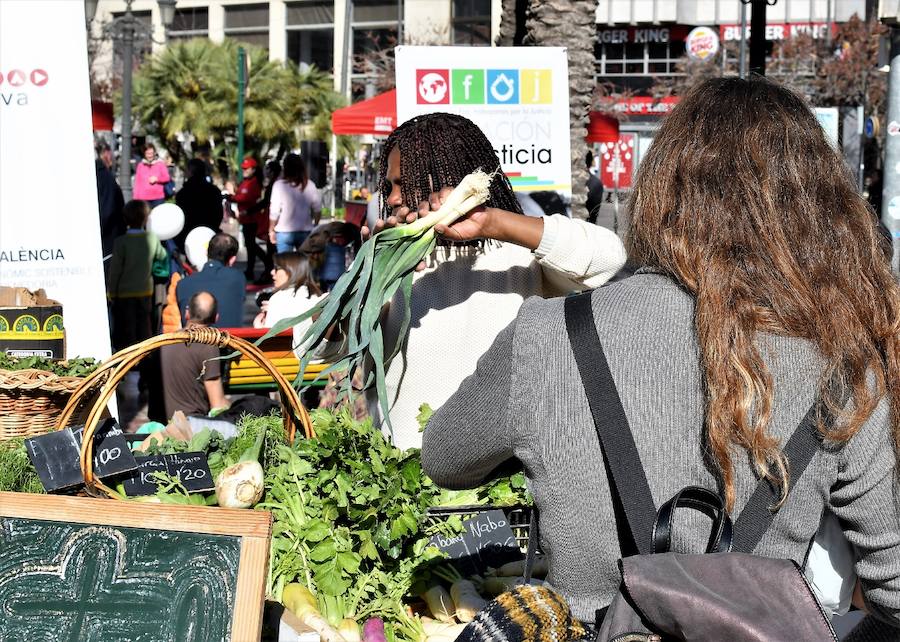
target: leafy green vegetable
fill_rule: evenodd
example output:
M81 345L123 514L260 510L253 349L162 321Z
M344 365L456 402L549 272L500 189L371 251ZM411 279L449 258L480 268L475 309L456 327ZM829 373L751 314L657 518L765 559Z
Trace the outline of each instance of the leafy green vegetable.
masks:
M0 491L35 493L43 494L45 491L29 458L24 443L24 439L16 438L0 442Z
M101 365L97 360L90 358L76 358L60 361L37 356L25 357L18 357L12 356L5 352L0 352L0 369L11 370L34 369L49 371L59 376L67 376L84 377L95 371Z
M305 584L318 595L320 610L329 622L351 617L358 620L376 615L394 621L421 573L426 572L429 561L443 556L435 548L427 546L428 538L420 526L426 509L434 504L441 491L422 473L418 450L401 451L393 447L369 421L357 422L347 408L336 412L313 410L312 419L318 436L317 440L297 440L293 446L278 445L279 465L267 469L266 483L267 495L259 508L273 511L275 518L268 592L277 599L284 584L297 581Z
M424 403L419 406L419 412L416 417L416 419L419 425L419 432L424 432L426 426L434 412L428 403Z

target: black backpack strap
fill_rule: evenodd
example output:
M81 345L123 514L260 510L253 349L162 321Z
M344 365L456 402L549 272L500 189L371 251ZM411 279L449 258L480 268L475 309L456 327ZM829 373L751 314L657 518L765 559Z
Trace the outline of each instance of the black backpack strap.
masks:
M616 389L596 328L591 302L591 292L567 297L564 305L567 330L585 390L610 479L610 488L617 515L624 514L633 547L637 553L646 554L651 552L651 535L653 531L656 510L648 483L621 400ZM626 556L626 543L620 538L623 555Z
M733 551L751 553L762 539L774 520L777 510L771 509L781 499L778 489L765 479L761 479L734 524ZM817 419L821 411L826 427L832 424L834 417L818 399L808 411L798 427L789 439L782 452L789 464L788 489L789 494L812 460L822 443L822 435L818 429ZM845 403L848 395L844 394L842 398Z

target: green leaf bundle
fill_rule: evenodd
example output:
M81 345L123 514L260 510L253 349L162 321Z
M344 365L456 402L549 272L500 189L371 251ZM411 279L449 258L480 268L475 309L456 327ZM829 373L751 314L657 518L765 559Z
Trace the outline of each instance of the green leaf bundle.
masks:
M258 343L309 318L315 320L299 343L303 353L295 386L301 383L303 374L313 355L313 348L323 341L330 328L338 325L347 336L348 352L318 376L327 376L331 371L350 370L345 384L349 392L353 373L360 368L371 367L372 371L364 383L367 388L374 381L383 415L390 431L389 406L385 380L387 369L399 350L409 326L413 276L416 266L432 252L436 242L435 226L450 224L487 200L492 176L479 170L465 177L448 196L440 209L410 224L382 230L363 244L348 271L341 276L328 296L303 315L278 322ZM385 354L385 343L381 325L382 309L400 291L404 307L399 336L391 354Z

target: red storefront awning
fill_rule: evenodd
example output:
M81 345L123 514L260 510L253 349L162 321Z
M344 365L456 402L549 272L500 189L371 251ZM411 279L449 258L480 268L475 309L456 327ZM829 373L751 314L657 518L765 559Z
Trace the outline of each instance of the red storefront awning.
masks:
M613 117L605 115L600 112L593 111L589 113L589 123L587 132L586 141L590 143L615 143L619 137L619 121Z
M397 126L396 90L391 90L374 97L335 111L332 115L332 132L337 135L363 135L367 134L383 136L389 134Z
M91 100L93 131L113 131L114 121L113 104L95 100Z

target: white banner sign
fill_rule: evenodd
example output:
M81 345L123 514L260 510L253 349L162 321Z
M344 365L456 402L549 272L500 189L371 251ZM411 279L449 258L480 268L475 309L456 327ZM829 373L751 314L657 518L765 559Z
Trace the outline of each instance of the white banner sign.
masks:
M101 251L92 132L84 4L74 0L1 0L0 5L0 285L45 289L48 297L62 302L68 356L103 358L111 355Z
M480 126L494 146L504 171L517 191L535 191L554 190L571 195L568 75L566 50L562 48L530 47L525 48L479 47L428 47L402 46L395 48L398 122L403 122L418 115L435 112L448 112L465 116Z

